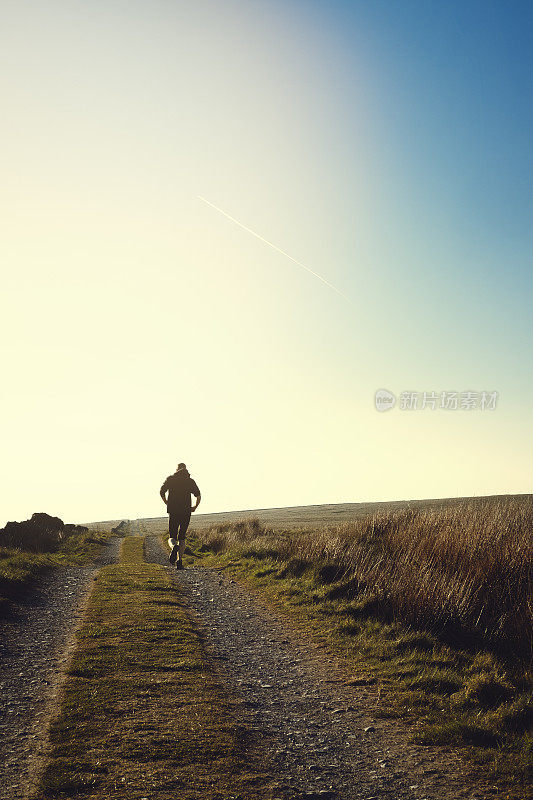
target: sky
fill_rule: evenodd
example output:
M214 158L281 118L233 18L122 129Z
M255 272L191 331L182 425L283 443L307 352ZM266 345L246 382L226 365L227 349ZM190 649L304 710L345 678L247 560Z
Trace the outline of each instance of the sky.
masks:
M1 373L2 377L0 523L44 511L73 522L163 515L159 485L183 460L202 490L202 512L311 504L531 492L532 404L532 138L533 6L520 2L256 0L92 0L7 1L2 4L0 89L3 114L0 154ZM463 409L464 392L497 394L495 407ZM374 393L382 388L395 395L395 407L378 412ZM441 393L457 392L458 408L440 409ZM436 392L436 408L423 404L423 393Z

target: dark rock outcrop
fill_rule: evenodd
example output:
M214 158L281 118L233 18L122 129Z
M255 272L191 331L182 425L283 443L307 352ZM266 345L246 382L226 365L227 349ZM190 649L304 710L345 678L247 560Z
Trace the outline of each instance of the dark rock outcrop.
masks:
M58 549L61 541L65 536L88 531L88 527L71 524L66 524L58 517L52 516L43 512L37 512L32 515L31 519L22 522L10 521L0 531L0 547L14 548L34 552L52 552Z

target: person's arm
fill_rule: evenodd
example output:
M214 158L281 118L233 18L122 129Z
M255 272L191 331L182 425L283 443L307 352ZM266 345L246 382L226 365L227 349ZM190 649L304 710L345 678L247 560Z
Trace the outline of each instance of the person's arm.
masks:
M166 506L167 504L166 493L168 490L168 478L161 487L160 491L160 495Z
M191 511L193 512L197 509L199 505L201 500L201 496L200 491L196 483L194 482L193 481L194 485L191 492L195 497L196 501L195 505L191 507Z

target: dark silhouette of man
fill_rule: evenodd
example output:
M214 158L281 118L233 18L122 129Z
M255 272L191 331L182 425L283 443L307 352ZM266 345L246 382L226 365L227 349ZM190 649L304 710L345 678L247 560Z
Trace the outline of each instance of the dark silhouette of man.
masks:
M184 463L179 463L175 473L167 478L161 487L160 494L167 507L169 518L169 535L168 542L171 549L168 561L172 564L176 563L176 569L184 569L183 560L185 541L185 535L190 522L191 512L195 511L201 500L200 491L196 483L191 477ZM196 501L195 505L191 507L191 495L195 495Z

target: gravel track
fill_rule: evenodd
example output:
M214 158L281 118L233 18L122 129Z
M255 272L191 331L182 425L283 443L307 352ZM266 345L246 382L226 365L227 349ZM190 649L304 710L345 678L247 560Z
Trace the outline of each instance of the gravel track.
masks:
M13 615L0 622L0 800L22 800L28 797L32 778L42 762L46 749L48 723L56 708L56 702L74 633L85 607L94 577L99 568L118 559L121 539L115 537L106 546L95 564L87 567L72 567L55 569L40 577L29 596L13 605Z
M375 719L372 715L376 702L376 688L355 684L345 665L314 642L302 640L296 630L278 612L247 589L219 571L195 565L177 573L168 564L167 553L156 536L146 538L146 560L168 565L179 587L185 594L193 616L203 630L207 651L226 687L237 700L237 708L242 721L259 743L263 767L272 798L335 798L345 800L439 800L443 798L483 800L494 795L470 789L461 760L442 752L438 770L432 760L438 754L407 744L405 730L392 720Z

